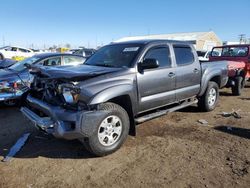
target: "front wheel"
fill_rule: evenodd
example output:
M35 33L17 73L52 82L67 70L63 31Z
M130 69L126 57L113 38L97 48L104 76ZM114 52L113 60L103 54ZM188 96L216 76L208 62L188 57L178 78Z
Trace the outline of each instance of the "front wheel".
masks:
M214 110L216 106L218 103L219 93L219 89L218 84L212 81L211 80L208 84L208 86L205 92L201 98L199 100L198 105L201 110L207 112Z
M0 56L0 60L4 60L4 57L1 53Z
M116 104L112 103L103 103L105 104L101 104L99 110L106 111L107 115L105 117L99 124L95 129L94 134L90 137L84 139L80 139L80 140L88 151L97 156L104 156L112 153L119 149L126 139L128 135L129 131L129 125L130 127L129 118L127 112L120 106Z

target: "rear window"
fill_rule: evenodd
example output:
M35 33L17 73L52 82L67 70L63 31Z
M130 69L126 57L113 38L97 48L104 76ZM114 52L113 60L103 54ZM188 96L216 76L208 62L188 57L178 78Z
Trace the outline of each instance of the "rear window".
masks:
M181 66L183 65L192 64L194 61L194 56L192 50L189 46L174 46L174 49L176 61L177 65Z
M219 57L244 57L248 55L249 49L249 48L245 46L237 47L232 47L227 46L223 47L217 47L213 48L211 56L216 57L216 56Z
M206 53L207 52L201 51L197 51L198 58L199 57L204 57Z

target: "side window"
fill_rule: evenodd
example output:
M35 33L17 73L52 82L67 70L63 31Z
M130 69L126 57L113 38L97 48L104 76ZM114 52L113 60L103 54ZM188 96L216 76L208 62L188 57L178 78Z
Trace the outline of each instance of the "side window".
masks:
M57 66L61 65L61 56L57 57L55 57L44 60L44 66Z
M84 62L84 58L71 56L64 56L64 65L77 65L85 63Z
M145 59L154 59L158 60L159 64L159 67L170 67L171 65L170 52L168 47L155 47L151 49L146 53L146 54L144 58Z
M14 52L18 51L16 47L12 47L11 50L12 51L16 51Z
M26 53L26 50L22 48L18 48L18 51L25 53Z
M25 53L29 52L25 49L19 48L19 51Z
M174 48L175 56L177 65L181 66L183 65L192 64L194 61L194 56L191 48L187 46L179 46L175 45Z

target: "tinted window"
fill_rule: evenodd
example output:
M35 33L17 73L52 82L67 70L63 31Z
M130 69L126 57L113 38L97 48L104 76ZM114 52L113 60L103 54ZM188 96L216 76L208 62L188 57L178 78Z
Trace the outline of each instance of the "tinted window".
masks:
M167 47L158 47L156 48L150 49L145 56L144 59L154 59L158 60L159 66L160 67L170 67L171 65L170 55L169 48Z
M183 65L190 64L194 62L194 58L192 50L190 47L178 46L174 46L174 49L176 60L177 65Z
M19 51L26 53L30 52L29 51L25 49L19 48Z

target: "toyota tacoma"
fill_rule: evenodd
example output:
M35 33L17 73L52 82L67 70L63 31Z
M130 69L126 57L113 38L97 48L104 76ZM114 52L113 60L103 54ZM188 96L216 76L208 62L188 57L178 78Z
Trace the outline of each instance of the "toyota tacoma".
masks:
M129 134L136 135L136 125L143 122L197 103L201 110L206 111L212 111L218 103L219 89L225 86L228 80L227 62L200 63L193 45L186 42L163 40L142 40L138 41L116 43L112 43L101 48L82 65L77 66L59 67L33 67L30 71L34 75L34 79L26 99L26 103L21 109L22 113L32 122L42 130L59 138L70 139L79 139L91 153L97 156L103 156L111 153L119 149L126 139Z

